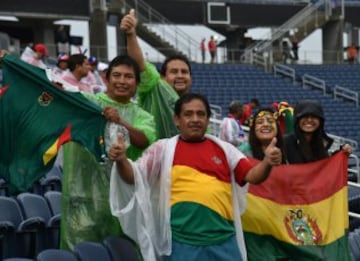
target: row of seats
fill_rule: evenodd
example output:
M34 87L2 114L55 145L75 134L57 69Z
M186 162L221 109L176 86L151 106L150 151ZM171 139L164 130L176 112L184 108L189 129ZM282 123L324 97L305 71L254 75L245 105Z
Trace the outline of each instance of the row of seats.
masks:
M270 106L273 102L286 101L294 106L299 99L314 99L319 100L322 104L324 109L326 121L325 122L325 129L332 134L354 140L360 145L360 122L354 120L360 117L360 110L354 107L354 103L350 104L340 101L334 100L330 95L324 95L321 91L308 88L304 88L298 83L294 85L281 77L275 76L260 69L254 66L243 71L243 66L237 66L233 65L226 69L227 75L232 68L235 77L231 77L231 82L238 83L239 88L233 88L234 84L228 85L229 81L227 81L222 69L222 66L216 65L217 70L209 71L205 70L200 73L200 64L197 70L193 70L193 84L192 91L205 94L208 98L211 104L215 104L221 106L223 113L226 114L228 110L228 105L232 100L236 99L246 104L252 98L257 98L260 102L262 106ZM249 74L250 69L253 76L253 81L246 80L246 85L240 83L245 82L241 75ZM255 79L262 79L260 82ZM331 112L331 117L327 115Z
M61 213L61 193L56 191L49 191L43 196L31 193L21 193L16 198L4 196L0 196L0 233L1 243L0 248L1 258L5 258L17 256L26 257L34 257L38 253L44 249L51 248L58 248L59 244L59 236Z
M141 256L134 243L129 238L125 237L114 236L110 236L104 239L103 243L93 242L87 241L81 242L75 245L73 252L67 250L55 249L50 249L42 250L36 257L36 259L22 258L7 258L2 261L31 261L35 260L40 261L134 261L141 260Z

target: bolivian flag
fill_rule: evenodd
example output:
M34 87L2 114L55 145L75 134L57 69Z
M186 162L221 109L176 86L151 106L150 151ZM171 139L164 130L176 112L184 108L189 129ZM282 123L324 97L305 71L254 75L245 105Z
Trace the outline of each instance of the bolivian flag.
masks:
M99 161L104 152L103 145L103 139L106 120L101 114L101 108L86 99L82 94L66 92L58 88L49 81L44 70L30 65L11 55L6 55L2 62L4 86L0 90L0 177L4 177L10 184L11 193L25 191L51 168L60 146L69 141L75 141L85 146Z
M273 169L268 179L260 185L250 185L247 197L247 209L242 217L244 231L249 260L351 260L348 248L347 234L348 226L347 177L347 157L345 153L339 152L330 158L312 163L304 164L283 165Z

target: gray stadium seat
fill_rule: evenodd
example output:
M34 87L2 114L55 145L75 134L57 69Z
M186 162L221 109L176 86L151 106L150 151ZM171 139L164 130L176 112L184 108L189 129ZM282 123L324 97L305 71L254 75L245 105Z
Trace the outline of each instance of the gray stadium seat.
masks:
M110 253L108 251L105 247L105 246L100 243L85 241L79 243L75 245L74 250L75 254L76 254L80 261L99 261L97 260L106 261L111 261Z
M54 249L48 249L41 251L37 256L37 261L78 261L75 255L71 252L66 250Z
M139 258L140 254L136 249L134 243L129 239L125 237L115 236L110 236L106 238L105 238L103 244L104 242L104 244L108 250L112 259L112 260L123 261L131 261L142 260Z

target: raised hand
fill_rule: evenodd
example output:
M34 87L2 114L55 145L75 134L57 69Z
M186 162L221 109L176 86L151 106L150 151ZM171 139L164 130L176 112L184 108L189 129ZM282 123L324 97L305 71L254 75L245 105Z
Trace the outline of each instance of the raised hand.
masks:
M280 165L282 160L282 155L281 151L277 146L276 148L277 139L274 137L271 142L267 147L264 152L265 156L264 160L265 159L269 165L273 166Z
M127 34L132 34L136 32L137 20L134 9L131 9L128 14L123 17L120 24L120 29Z
M118 136L117 142L111 145L108 155L110 160L116 161L120 161L127 160L126 153L126 146L121 133L119 133Z

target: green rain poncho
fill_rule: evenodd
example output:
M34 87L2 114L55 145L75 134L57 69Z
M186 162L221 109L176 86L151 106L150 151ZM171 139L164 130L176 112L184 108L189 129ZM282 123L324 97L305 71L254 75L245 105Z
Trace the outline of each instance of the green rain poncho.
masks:
M138 87L138 102L139 106L154 116L156 126L157 136L159 139L164 138L168 138L178 134L178 130L173 120L174 108L175 103L179 97L175 90L165 81L161 79L160 75L154 65L146 62L145 69L141 74L141 81Z
M84 240L102 242L104 238L110 235L120 235L122 232L118 220L112 216L109 206L109 192L110 182L109 178L112 162L101 164L97 162L93 155L77 144L69 144L64 147L63 206L61 237L61 248L72 250L75 244ZM126 104L120 104L110 99L106 94L101 93L96 95L85 95L90 99L102 107L107 106L113 106L117 108L121 117L134 127L143 131L148 139L150 144L156 139L153 117L148 113L140 108L133 102ZM133 160L137 159L143 151L130 145L127 151L127 156ZM107 137L108 129L105 134L105 142Z

